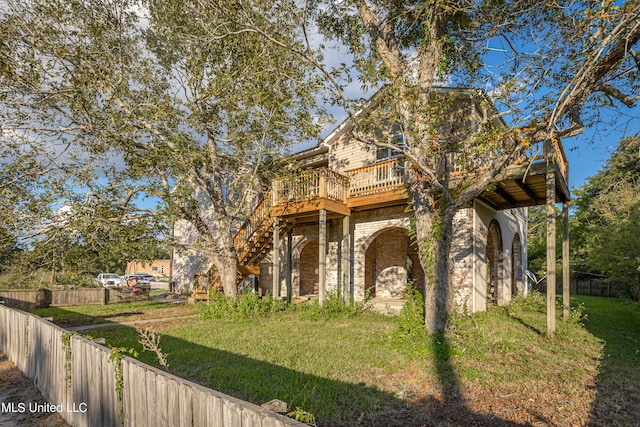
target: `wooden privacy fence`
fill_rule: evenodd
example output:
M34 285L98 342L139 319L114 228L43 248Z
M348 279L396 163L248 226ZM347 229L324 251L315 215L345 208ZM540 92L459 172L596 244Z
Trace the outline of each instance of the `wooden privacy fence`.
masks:
M43 395L51 405L51 412L58 412L72 426L181 426L278 427L303 425L294 420L156 369L129 357L111 357L112 351L77 335L73 335L61 328L33 315L0 305L0 351L4 352L28 378L33 379Z
M5 305L22 309L45 308L51 306L58 307L80 305L100 305L127 302L148 299L149 293L149 289L140 287L137 293L132 293L130 289L126 288L97 288L75 289L63 290L65 289L8 289L0 290L0 299Z

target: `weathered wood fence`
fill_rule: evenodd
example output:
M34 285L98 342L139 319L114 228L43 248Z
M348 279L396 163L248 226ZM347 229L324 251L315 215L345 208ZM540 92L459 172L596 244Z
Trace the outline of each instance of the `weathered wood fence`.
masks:
M148 289L140 288L137 293L132 293L130 289L126 288L89 288L85 289L71 289L67 290L61 289L6 289L0 290L0 300L7 306L23 309L43 308L51 306L58 307L80 305L102 305L112 303L129 302L148 298L149 294Z
M269 411L261 407L232 397L169 374L128 357L112 357L110 350L82 337L75 335L34 315L0 305L0 349L28 377L34 380L42 394L49 402L53 411L58 412L72 426L181 426L278 427L302 425L294 420Z
M591 279L579 279L572 282L572 294L580 295L604 296L609 297L625 297L629 292L629 286L627 285L607 282Z

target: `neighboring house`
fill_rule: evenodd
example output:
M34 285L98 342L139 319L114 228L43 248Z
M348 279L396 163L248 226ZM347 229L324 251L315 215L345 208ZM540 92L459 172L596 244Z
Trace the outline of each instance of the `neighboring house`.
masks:
M150 274L157 277L162 277L164 276L169 277L171 274L171 259L156 259L158 260L144 261L132 261L128 262L126 267L125 274L129 274L140 273Z
M424 287L424 275L418 259L416 246L409 233L412 215L407 209L407 196L403 186L406 161L388 149L381 149L354 141L351 135L351 122L347 120L315 147L295 155L295 160L309 169L293 178L274 180L271 188L235 236L240 278L258 276L260 288L279 296L297 296L325 294L332 292L362 300L367 294L377 298L401 298L409 281L422 291ZM527 267L527 206L545 204L548 178L553 175L556 201L568 201L568 167L560 142L545 145L541 153L522 158L498 177L497 184L488 189L467 208L460 210L455 217L452 255L454 268L452 276L457 306L471 312L485 310L487 302L504 304L518 294L526 293L525 274ZM465 90L459 90L462 96L473 111L474 100ZM209 271L210 283L218 280L215 271ZM205 299L207 289L197 289ZM392 135L401 143L402 135Z

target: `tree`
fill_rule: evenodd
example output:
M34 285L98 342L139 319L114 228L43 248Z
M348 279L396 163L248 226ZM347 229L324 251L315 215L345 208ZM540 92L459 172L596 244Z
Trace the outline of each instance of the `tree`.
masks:
M3 160L8 166L0 181L0 188L13 194L3 206L5 220L24 234L38 234L26 224L42 224L60 207L70 207L86 226L100 224L108 235L115 227L163 218L167 224L183 219L198 232L198 239L185 247L198 250L210 258L221 275L226 295L236 296L236 257L231 231L260 192L260 177L271 172L264 164L280 157L290 144L314 136L318 130L312 119L315 85L313 72L291 51L269 43L256 33L246 32L230 18L242 10L269 32L279 31L288 46L297 46L299 31L290 15L296 9L292 1L257 0L252 2L89 0L9 0L0 7L0 84ZM144 208L143 199L159 200L158 206ZM24 187L16 183L27 179L32 185ZM119 215L101 215L105 210Z
M588 180L576 193L579 197L576 203L576 209L572 229L577 266L580 271L604 275L609 282L629 284L630 296L637 300L640 296L640 179L640 135L623 139L617 149L599 172Z
M16 238L9 233L4 228L0 227L0 273L4 272L8 266L10 262L20 250L17 244Z
M351 115L356 125L354 135L364 142L399 151L415 165L409 169L407 185L416 219L416 232L422 266L427 273L426 326L432 333L446 328L446 314L453 310L453 294L449 278L452 226L455 213L479 195L508 163L524 149L534 143L579 135L594 119L593 113L604 107L635 104L640 87L638 78L640 62L634 48L640 39L640 4L634 1L596 3L588 1L517 1L507 2L346 0L337 2L309 1L316 23L325 36L338 40L351 55L364 87L387 85L383 106L390 132L400 128L406 141L401 147L375 133L366 118ZM504 112L500 114L483 101L475 125L460 127L453 132L444 124L463 119L465 113L457 110L455 101L443 102L438 94L437 81L491 88L491 100ZM469 174L474 178L450 187L452 162L447 163L448 155L465 151L472 158L499 151L502 155L494 156L479 170L468 164ZM350 105L337 76L341 69L324 71L345 105ZM501 118L509 121L510 128L499 123Z

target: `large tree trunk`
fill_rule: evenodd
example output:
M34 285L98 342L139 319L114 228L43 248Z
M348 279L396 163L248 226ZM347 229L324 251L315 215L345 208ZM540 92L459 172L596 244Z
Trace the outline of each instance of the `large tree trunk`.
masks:
M444 198L433 192L433 188L428 187L420 180L412 177L409 188L414 210L416 230L416 238L419 250L419 256L422 267L425 273L425 327L430 334L444 331L447 326L448 313L453 309L453 290L450 283L451 262L450 256L453 228L453 217L455 213L455 207L444 204Z
M229 297L236 297L237 293L237 260L235 250L232 245L231 247L225 247L221 256L221 265L217 267L222 281L222 285L225 295Z

